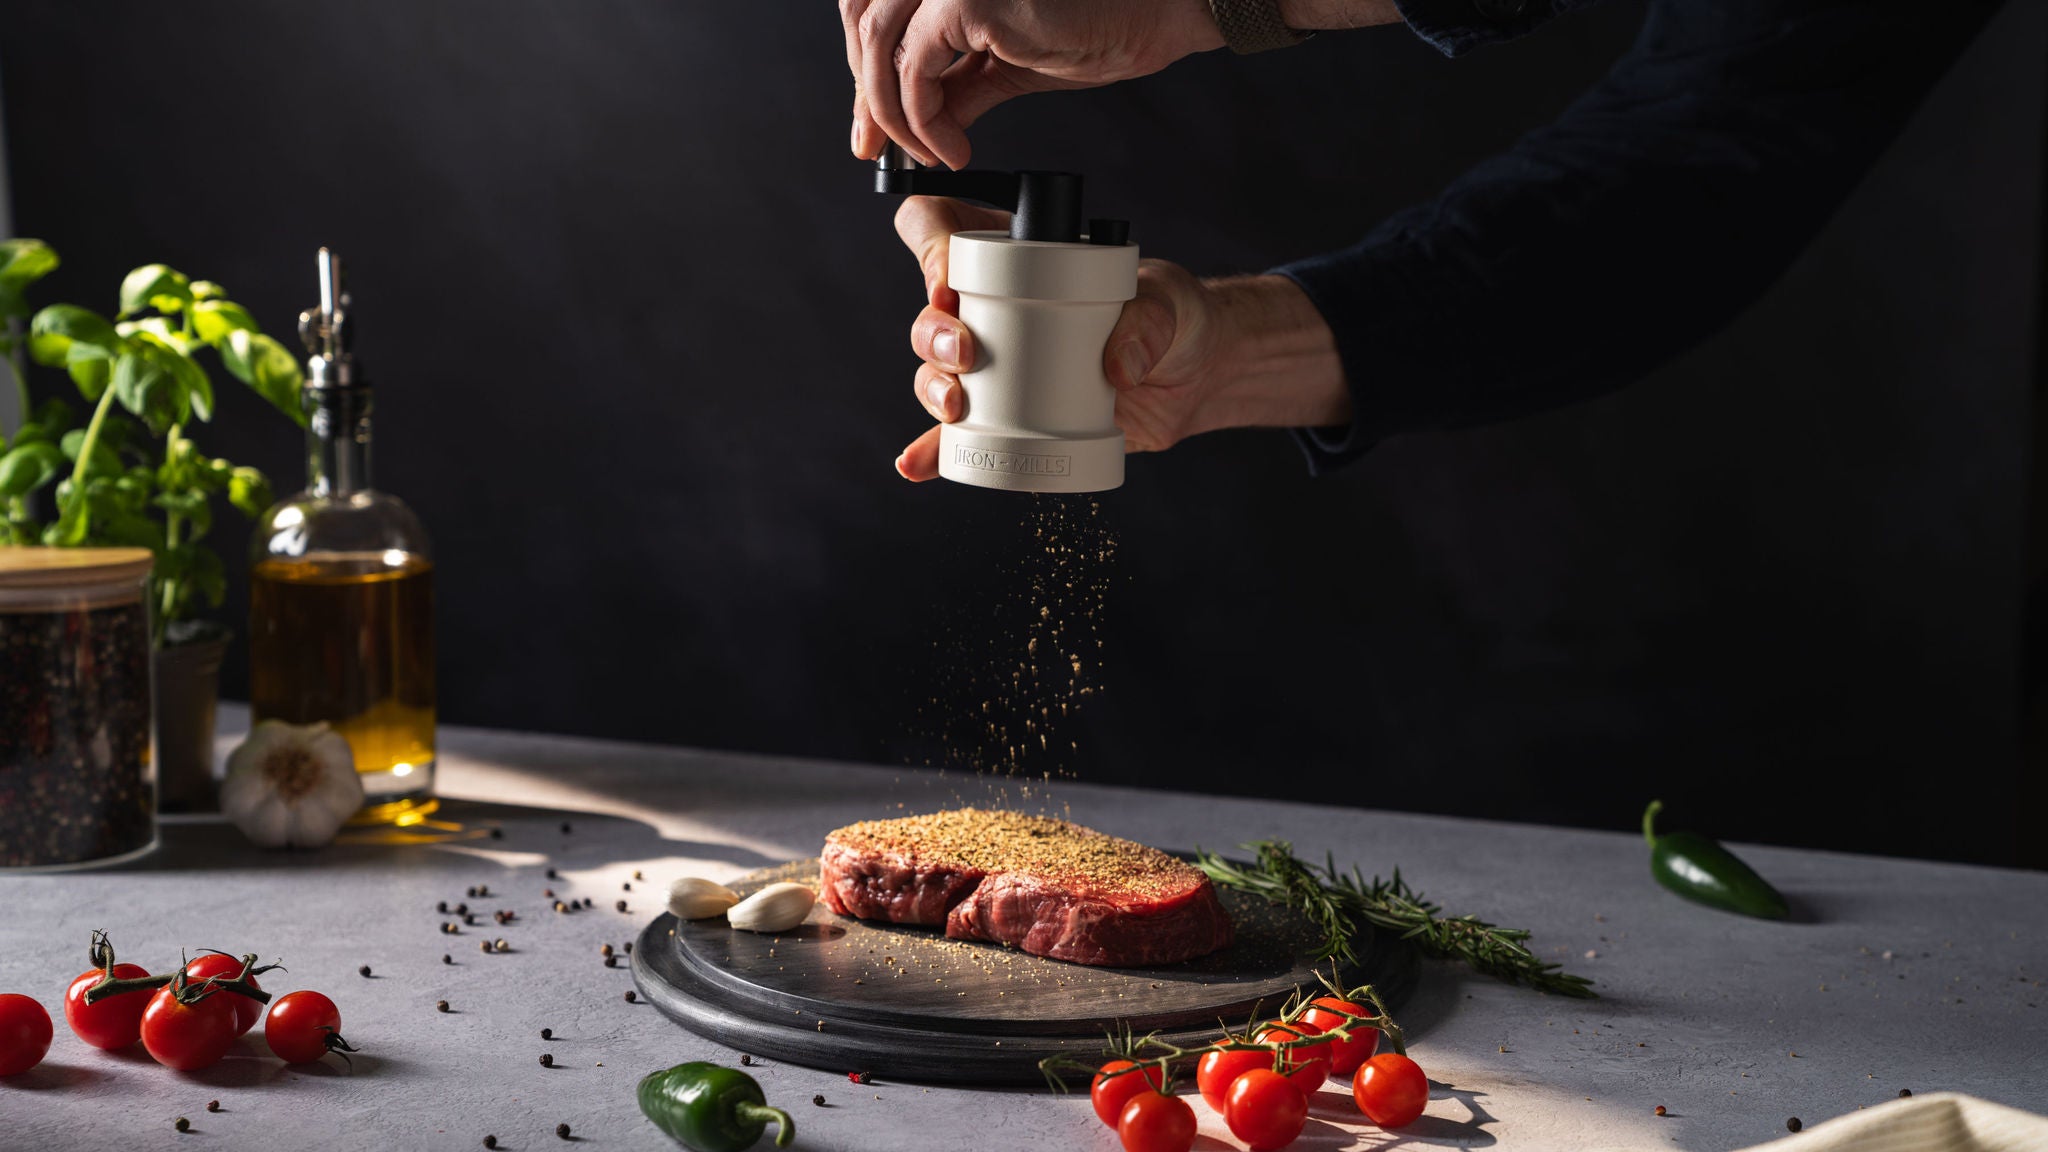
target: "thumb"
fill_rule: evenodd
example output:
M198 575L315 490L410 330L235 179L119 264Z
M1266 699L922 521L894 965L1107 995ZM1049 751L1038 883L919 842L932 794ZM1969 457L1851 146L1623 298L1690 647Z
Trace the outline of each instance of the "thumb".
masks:
M1165 273L1173 267L1162 262L1146 260L1140 266L1137 295L1126 304L1104 347L1104 369L1112 385L1120 391L1138 386L1167 355L1176 342L1187 307L1177 278Z

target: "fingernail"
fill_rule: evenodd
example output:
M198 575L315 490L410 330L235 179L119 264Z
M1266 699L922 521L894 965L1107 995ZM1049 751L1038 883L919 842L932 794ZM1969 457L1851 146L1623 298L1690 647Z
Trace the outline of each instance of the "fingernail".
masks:
M959 333L951 329L942 329L933 336L932 346L934 357L940 365L952 370L958 370L961 366L959 361L960 349Z
M1135 342L1128 342L1117 351L1117 362L1128 384L1136 384L1141 382L1150 369L1141 347Z
M904 463L907 453L899 453L894 462L895 470L901 475L907 475Z
M852 123L850 135L850 149L857 158L860 153L861 124L857 116Z
M943 421L948 420L946 403L953 387L952 382L941 379L934 379L927 385L927 396L930 408L935 417Z

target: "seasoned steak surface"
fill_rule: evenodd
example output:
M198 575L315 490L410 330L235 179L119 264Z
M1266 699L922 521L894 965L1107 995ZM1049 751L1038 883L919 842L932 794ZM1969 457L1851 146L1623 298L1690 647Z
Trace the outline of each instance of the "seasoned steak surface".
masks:
M1230 944L1233 928L1209 879L1196 868L1164 852L1050 817L968 808L898 819L856 823L829 833L821 855L822 895L832 911L860 918L943 927L949 937L998 941L1037 955L1084 964L1125 967L1164 965L1204 955Z

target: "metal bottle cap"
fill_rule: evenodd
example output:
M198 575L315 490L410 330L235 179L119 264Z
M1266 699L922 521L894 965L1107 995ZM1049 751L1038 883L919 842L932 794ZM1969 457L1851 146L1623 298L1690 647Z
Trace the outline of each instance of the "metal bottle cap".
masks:
M353 356L348 347L353 334L347 311L351 302L345 287L342 260L325 246L319 250L320 303L318 308L302 311L299 320L299 335L308 352L306 386L312 388L349 387L359 385Z

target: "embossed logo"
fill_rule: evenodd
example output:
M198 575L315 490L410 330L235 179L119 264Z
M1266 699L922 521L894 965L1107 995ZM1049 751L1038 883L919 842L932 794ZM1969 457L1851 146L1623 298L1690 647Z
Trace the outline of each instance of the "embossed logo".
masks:
M1035 455L1003 452L963 445L955 445L955 463L961 466L988 471L1030 475L1063 476L1070 473L1070 456Z

